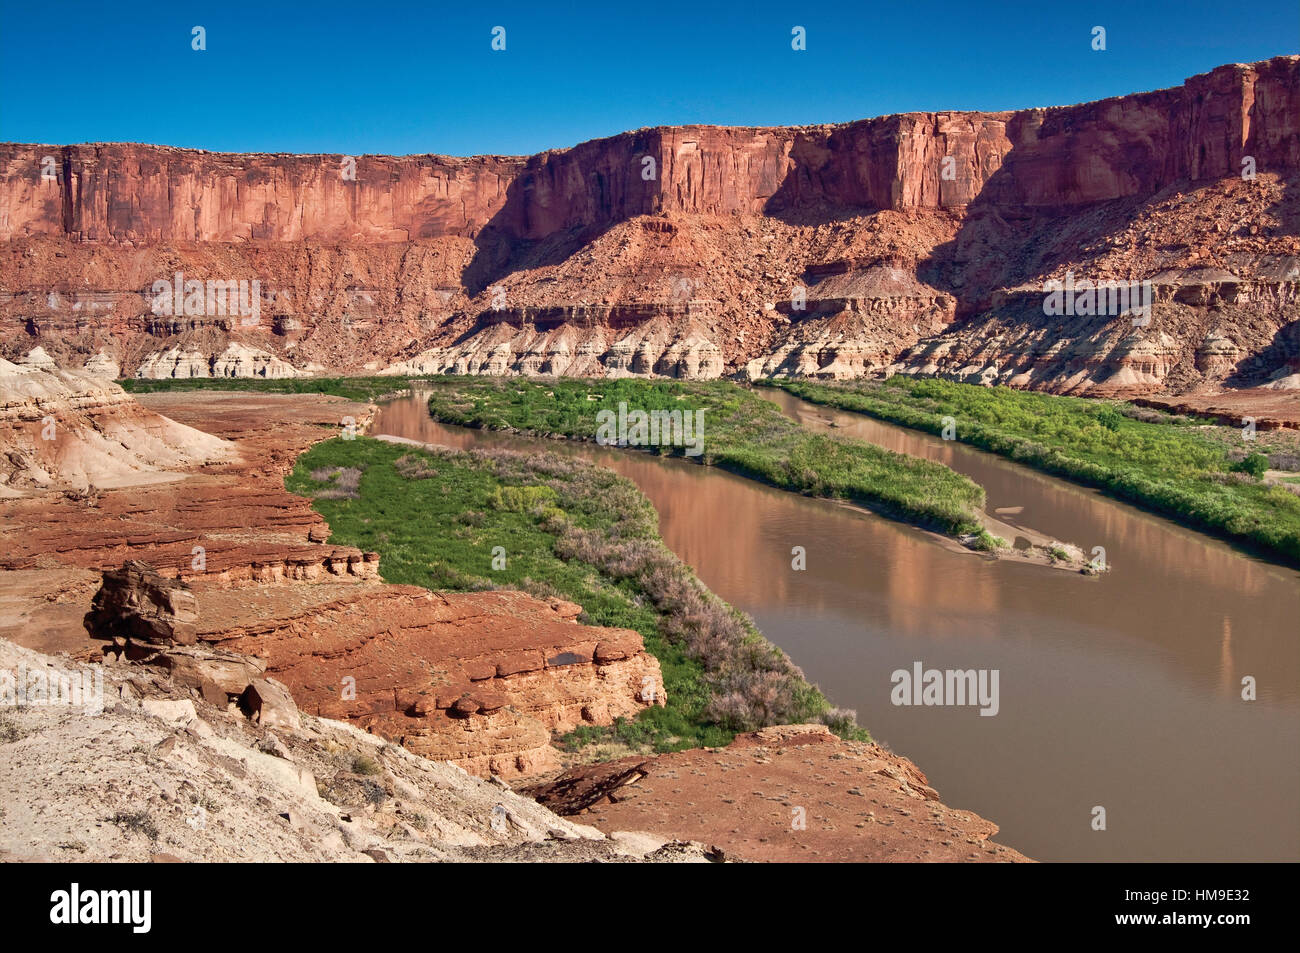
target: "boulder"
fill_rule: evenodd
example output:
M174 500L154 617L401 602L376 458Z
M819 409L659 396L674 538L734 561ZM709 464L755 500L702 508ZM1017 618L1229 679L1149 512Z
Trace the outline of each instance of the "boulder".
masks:
M152 566L132 559L120 569L103 573L103 584L93 599L91 611L84 617L84 625L92 637L108 640L121 639L159 646L172 644L193 645L197 639L198 606L194 595L186 583L161 576Z
M284 727L296 730L302 726L298 710L289 691L282 683L270 678L258 678L250 682L238 699L239 708L253 721L265 727Z
M228 696L239 697L254 680L264 677L266 663L258 658L228 651L195 645L171 648L158 658L157 662L170 670L174 683L200 691L213 704L225 704Z

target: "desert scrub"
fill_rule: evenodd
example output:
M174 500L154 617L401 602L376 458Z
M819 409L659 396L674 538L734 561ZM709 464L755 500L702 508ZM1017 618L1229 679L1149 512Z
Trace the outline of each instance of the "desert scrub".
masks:
M431 377L429 407L435 419L466 426L595 441L600 411L617 413L621 402L630 410L703 411L702 455L690 458L805 495L855 501L889 516L955 535L978 533L984 493L980 486L940 464L899 454L859 440L808 433L768 401L735 384L722 381L698 382L628 379L558 379ZM685 447L662 446L646 448L662 454L684 455Z
M557 454L492 451L423 450L360 437L324 441L304 453L285 482L290 491L311 497L322 486L312 475L351 467L361 472L358 498L316 497L314 505L331 524L333 541L380 552L384 580L459 591L515 587L542 597L559 597L582 605L585 624L634 629L661 664L668 706L649 708L614 728L582 730L570 739L575 744L613 735L641 748L661 751L728 744L735 732L774 724L828 719L851 737L866 737L847 713L836 711L783 652L764 639L748 618L711 593L659 539L655 509L632 482L594 464ZM505 567L493 569L493 549L505 548Z
M126 831L143 834L151 841L155 841L159 838L160 834L151 816L145 811L139 811L129 812L119 811L110 819L112 823Z
M322 467L312 471L310 475L314 482L326 485L314 492L315 498L320 499L332 498L337 499L356 499L362 471L356 468L336 468Z
M5 744L14 742L22 738L25 734L17 724L4 717L0 716L0 744Z
M956 419L955 439L1043 471L1102 491L1187 525L1249 545L1293 565L1300 565L1300 497L1259 481L1272 456L1288 464L1296 451L1296 435L1277 432L1255 434L1258 451L1242 450L1242 431L1130 405L897 375L886 381L860 381L832 384L790 380L764 382L808 401L870 416L940 436L945 415Z

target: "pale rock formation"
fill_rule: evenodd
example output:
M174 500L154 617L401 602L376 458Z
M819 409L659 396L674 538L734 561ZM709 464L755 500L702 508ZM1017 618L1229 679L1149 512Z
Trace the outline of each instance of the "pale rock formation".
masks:
M715 379L723 374L722 350L697 326L674 318L654 318L615 340L612 330L600 326L582 327L566 323L549 330L517 329L506 323L493 324L454 346L430 349L410 359L390 366L379 372L384 375L461 374L495 376L526 374L566 376L660 376L693 379Z
M211 377L276 379L296 377L303 374L286 361L264 350L232 340L221 353L211 354L192 348L175 347L148 355L140 364L135 377L147 379L206 378Z
M20 366L41 371L53 371L57 369L56 361L39 345L30 351L18 362Z
M151 379L171 379L202 378L211 377L211 358L197 350L182 350L176 346L164 351L156 352L149 355L141 362L135 374L136 378Z
M232 448L224 441L144 409L115 383L80 372L60 370L49 372L0 360L0 486L10 490L123 485L169 478L169 470L228 456Z
M561 817L498 782L473 777L454 765L428 760L345 723L298 713L271 725L263 712L246 711L220 695L207 695L162 667L108 661L101 665L34 652L0 639L0 671L88 685L89 705L34 703L0 707L7 770L0 772L0 800L6 809L0 828L0 861L106 862L381 862L606 861L705 862L719 858L706 847L648 835L615 838ZM229 656L227 667L238 667L239 657Z
M83 367L84 372L93 376L116 380L121 376L120 364L102 349L87 361Z
M270 353L238 342L231 342L224 351L213 359L211 377L282 379L303 376L292 365Z

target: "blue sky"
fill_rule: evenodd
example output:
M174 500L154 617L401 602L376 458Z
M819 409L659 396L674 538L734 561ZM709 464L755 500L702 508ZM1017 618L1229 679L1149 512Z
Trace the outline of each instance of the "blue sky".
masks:
M597 4L470 2L249 2L0 0L0 140L57 144L94 141L149 142L222 151L367 153L526 154L645 126L668 124L778 125L844 121L909 110L1016 108L1066 104L1172 85L1222 63L1261 60L1300 49L1300 5L1294 0L1066 3L992 3L968 2L726 3L618 0ZM807 50L791 50L791 29L798 24L807 30ZM1107 28L1107 51L1091 50L1091 29ZM191 27L205 27L207 50L191 50ZM506 27L506 51L491 50L492 27Z

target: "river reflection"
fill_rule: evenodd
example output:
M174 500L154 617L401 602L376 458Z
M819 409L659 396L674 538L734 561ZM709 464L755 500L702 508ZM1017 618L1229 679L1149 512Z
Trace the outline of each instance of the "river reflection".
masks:
M456 447L499 446L578 454L632 478L655 505L665 542L719 595L746 611L838 705L854 708L875 737L919 763L949 805L976 811L1002 825L1000 840L1040 860L1298 860L1300 849L1300 575L1117 502L981 452L857 416L814 406L780 392L758 391L809 426L867 440L945 463L986 487L989 508L1023 507L1007 518L1086 548L1103 546L1113 571L1097 578L949 552L914 529L857 510L790 494L689 462L557 441L530 439L444 426L432 421L419 394L389 403L378 414L371 430ZM1000 669L1000 713L982 718L975 708L893 707L890 673L919 661L929 668ZM1258 701L1241 701L1241 678L1250 675L1258 681ZM1108 830L1091 830L1092 808L1106 807ZM807 571L791 570L793 546L806 547Z

